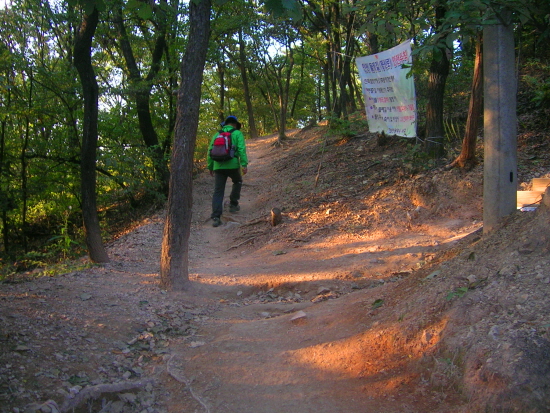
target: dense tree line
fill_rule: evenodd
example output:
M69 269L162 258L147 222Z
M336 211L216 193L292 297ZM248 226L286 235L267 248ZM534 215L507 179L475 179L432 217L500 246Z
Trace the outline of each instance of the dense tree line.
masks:
M86 240L101 244L101 216L96 212L123 199L131 203L144 196L167 197L177 127L188 121L178 107L185 68L181 63L189 44L193 8L201 6L198 0L188 4L174 0L75 0L68 3L43 0L11 0L0 12L0 225L2 232L0 253L4 261L17 260L39 246L44 259L70 251L73 240ZM234 0L209 4L209 29L195 139L190 146L195 163L204 159L208 139L226 114L238 114L249 138L276 131L282 144L287 129L312 124L323 119L342 126L351 123L364 106L354 58L375 53L412 38L415 52L414 69L419 112L418 137L435 137L449 145L449 119L465 128L470 94L480 99L475 87L474 64L480 57L481 27L499 19L503 11L510 12L516 39L519 74L532 91L521 107L549 105L548 48L550 7L547 2L502 0L496 2L447 0L393 1L356 0L334 1L303 0L294 2ZM474 117L468 121L468 142L477 138L476 107L472 101ZM107 259L100 250L97 261Z

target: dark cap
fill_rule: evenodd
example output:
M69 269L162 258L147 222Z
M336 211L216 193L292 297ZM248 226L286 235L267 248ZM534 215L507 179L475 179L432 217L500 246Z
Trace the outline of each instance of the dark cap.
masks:
M232 116L229 116L225 119L224 124L225 125L229 123L233 123L238 124L238 121L236 116L230 115Z

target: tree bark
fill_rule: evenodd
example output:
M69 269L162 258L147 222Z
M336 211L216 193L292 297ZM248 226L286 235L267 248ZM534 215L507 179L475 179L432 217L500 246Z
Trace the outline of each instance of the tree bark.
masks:
M120 45L125 61L132 87L131 93L135 98L140 130L145 144L151 152L154 168L157 175L157 180L160 184L162 193L167 195L169 182L169 172L163 149L159 144L158 136L154 127L152 120L150 106L150 97L152 86L152 82L160 70L163 53L166 48L166 22L161 22L159 30L152 55L152 60L150 70L145 78L142 77L131 47L123 20L123 13L121 8L119 8L115 20L115 24L118 29L120 37Z
M98 133L98 86L91 59L91 51L92 41L97 27L99 14L95 7L90 15L84 15L81 25L76 34L74 49L74 65L78 71L82 86L84 101L84 109L83 132L81 152L81 181L82 209L86 242L91 260L99 263L108 262L109 258L103 246L96 202L96 169Z
M426 152L436 157L442 156L444 152L443 139L444 133L443 110L443 104L446 81L450 70L450 62L447 55L448 49L444 46L433 53L429 73L427 96L428 100L426 110L426 134L424 147ZM436 5L436 22L435 31L439 29L440 23L444 17L446 10L442 4ZM447 42L444 36L440 43L444 45Z
M211 0L201 0L197 2L191 1L189 5L189 16L190 32L187 47L182 61L181 72L181 85L178 92L178 99L177 116L171 162L170 186L161 255L160 281L161 287L173 290L186 290L189 286L188 261L188 243L191 227L193 158L199 119L199 112L203 75L210 34L210 22Z
M247 61L245 49L246 47L245 43L243 39L243 34L242 29L239 32L239 66L243 83L243 89L245 101L247 109L248 119L249 125L249 136L253 139L258 137L258 134L255 122L253 107L249 84L248 80L247 67L246 63Z
M451 168L457 165L462 168L474 166L476 162L475 152L480 118L483 110L483 39L482 32L478 31L477 40L475 53L476 53L474 66L474 70L468 114L465 133L460 154L447 168Z
M218 63L218 67L217 71L219 80L219 93L220 101L219 112L218 117L220 124L224 122L225 118L225 110L224 112L225 104L225 64L221 57Z
M7 192L2 191L2 188L0 188L0 209L2 213L2 235L4 251L8 256L10 253L10 249L9 232L8 228L9 224L7 213L10 204L9 199ZM5 148L6 126L7 121L3 119L0 123L0 177L4 174L3 167L5 164ZM9 107L10 95L8 91L8 104L5 106Z

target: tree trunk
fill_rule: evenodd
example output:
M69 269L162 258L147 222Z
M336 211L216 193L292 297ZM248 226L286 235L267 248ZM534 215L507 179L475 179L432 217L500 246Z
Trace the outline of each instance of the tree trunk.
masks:
M90 15L84 15L81 25L75 37L74 54L74 64L79 74L83 90L84 106L83 134L81 152L81 181L82 209L86 242L90 258L93 262L108 263L109 259L102 242L101 233L96 203L96 168L98 133L98 86L91 60L91 51L92 41L98 22L98 11L95 7Z
M480 118L483 108L483 39L482 32L478 31L475 54L474 73L472 83L471 94L465 133L460 154L447 168L451 168L457 165L462 168L472 166L476 164L475 152Z
M243 89L245 101L247 109L248 119L249 125L249 136L253 139L258 137L258 134L255 122L253 107L248 78L246 63L248 61L246 57L245 47L245 43L243 39L243 34L242 29L239 32L239 68L240 68L243 85Z
M379 53L379 42L378 35L375 33L367 32L368 44L368 45L370 49L370 54L375 54Z
M356 112L357 110L355 99L353 84L351 72L351 63L355 54L354 49L355 42L352 34L354 29L353 24L355 20L355 13L353 12L347 16L346 28L345 51L342 59L343 71L342 69L343 81L341 86L343 89L343 104L346 108L345 110L348 114Z
M218 70L217 70L219 81L219 90L220 102L218 118L220 123L223 123L225 119L225 110L224 112L225 104L225 63L220 59L218 66Z
M8 256L10 252L9 232L8 230L9 222L7 212L9 208L9 201L7 192L4 192L0 187L0 209L2 213L2 237L3 241L4 251ZM3 167L5 164L4 156L5 152L6 121L2 119L1 123L0 134L0 177L4 174ZM9 91L8 94L8 105L5 105L9 107Z
M119 8L115 23L120 35L120 45L125 61L132 87L131 93L135 99L140 130L145 144L151 152L151 156L154 168L157 175L157 180L160 184L162 194L168 194L169 172L163 149L159 144L158 136L155 130L152 120L150 106L150 97L152 86L152 82L160 70L163 53L166 48L166 24L161 24L152 55L151 69L145 79L142 77L129 41L124 23L122 9Z
M323 91L325 98L325 117L332 115L332 103L330 91L330 64L322 64L323 75L324 79ZM322 115L320 110L319 114ZM320 117L319 121L321 120L321 116Z
M199 112L203 75L210 34L210 22L211 0L201 0L197 2L189 2L189 16L190 32L187 47L182 61L181 72L181 84L178 94L177 116L171 162L170 185L166 218L161 253L160 283L163 288L175 290L185 290L189 285L188 262L188 243L191 227L193 158L199 119Z
M286 132L287 120L289 107L290 87L291 79L294 66L295 62L294 58L294 54L290 40L287 49L288 66L286 69L286 75L282 83L283 77L281 72L281 77L280 92L280 123L278 140L281 144L282 141L287 139Z
M348 112L353 113L358 111L357 103L355 93L356 93L356 89L355 85L358 83L352 77L351 63L354 59L351 57L355 55L355 50L354 46L355 42L351 37L350 33L350 46L347 48L344 63L344 73L345 85L349 90L349 98L347 104L349 108Z
M444 152L443 141L444 132L443 111L443 104L446 80L448 76L450 67L450 62L447 54L448 50L445 45L433 52L429 73L427 96L428 100L426 110L426 131L424 148L426 152L436 157L442 156ZM435 30L437 31L446 11L445 6L439 5L436 8L436 25ZM446 42L445 37L440 41L443 46Z
M28 116L24 116L26 121L24 138L20 156L21 166L21 198L22 202L21 217L21 226L22 246L26 254L28 252L27 231L28 198L28 174L27 167L28 169L27 153L29 142L31 125L31 121ZM28 74L29 88L29 92L27 105L27 109L31 112L33 103L34 75L32 67L30 69Z

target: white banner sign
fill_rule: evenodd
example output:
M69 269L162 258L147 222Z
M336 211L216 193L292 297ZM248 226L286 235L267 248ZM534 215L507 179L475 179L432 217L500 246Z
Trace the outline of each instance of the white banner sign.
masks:
M412 64L410 42L408 41L389 50L373 55L357 58L356 62L360 75L365 102L366 112L370 132L383 132L390 135L396 135L404 137L416 137L416 104L414 82L413 76L407 78L410 68L402 68L403 63L409 66Z

